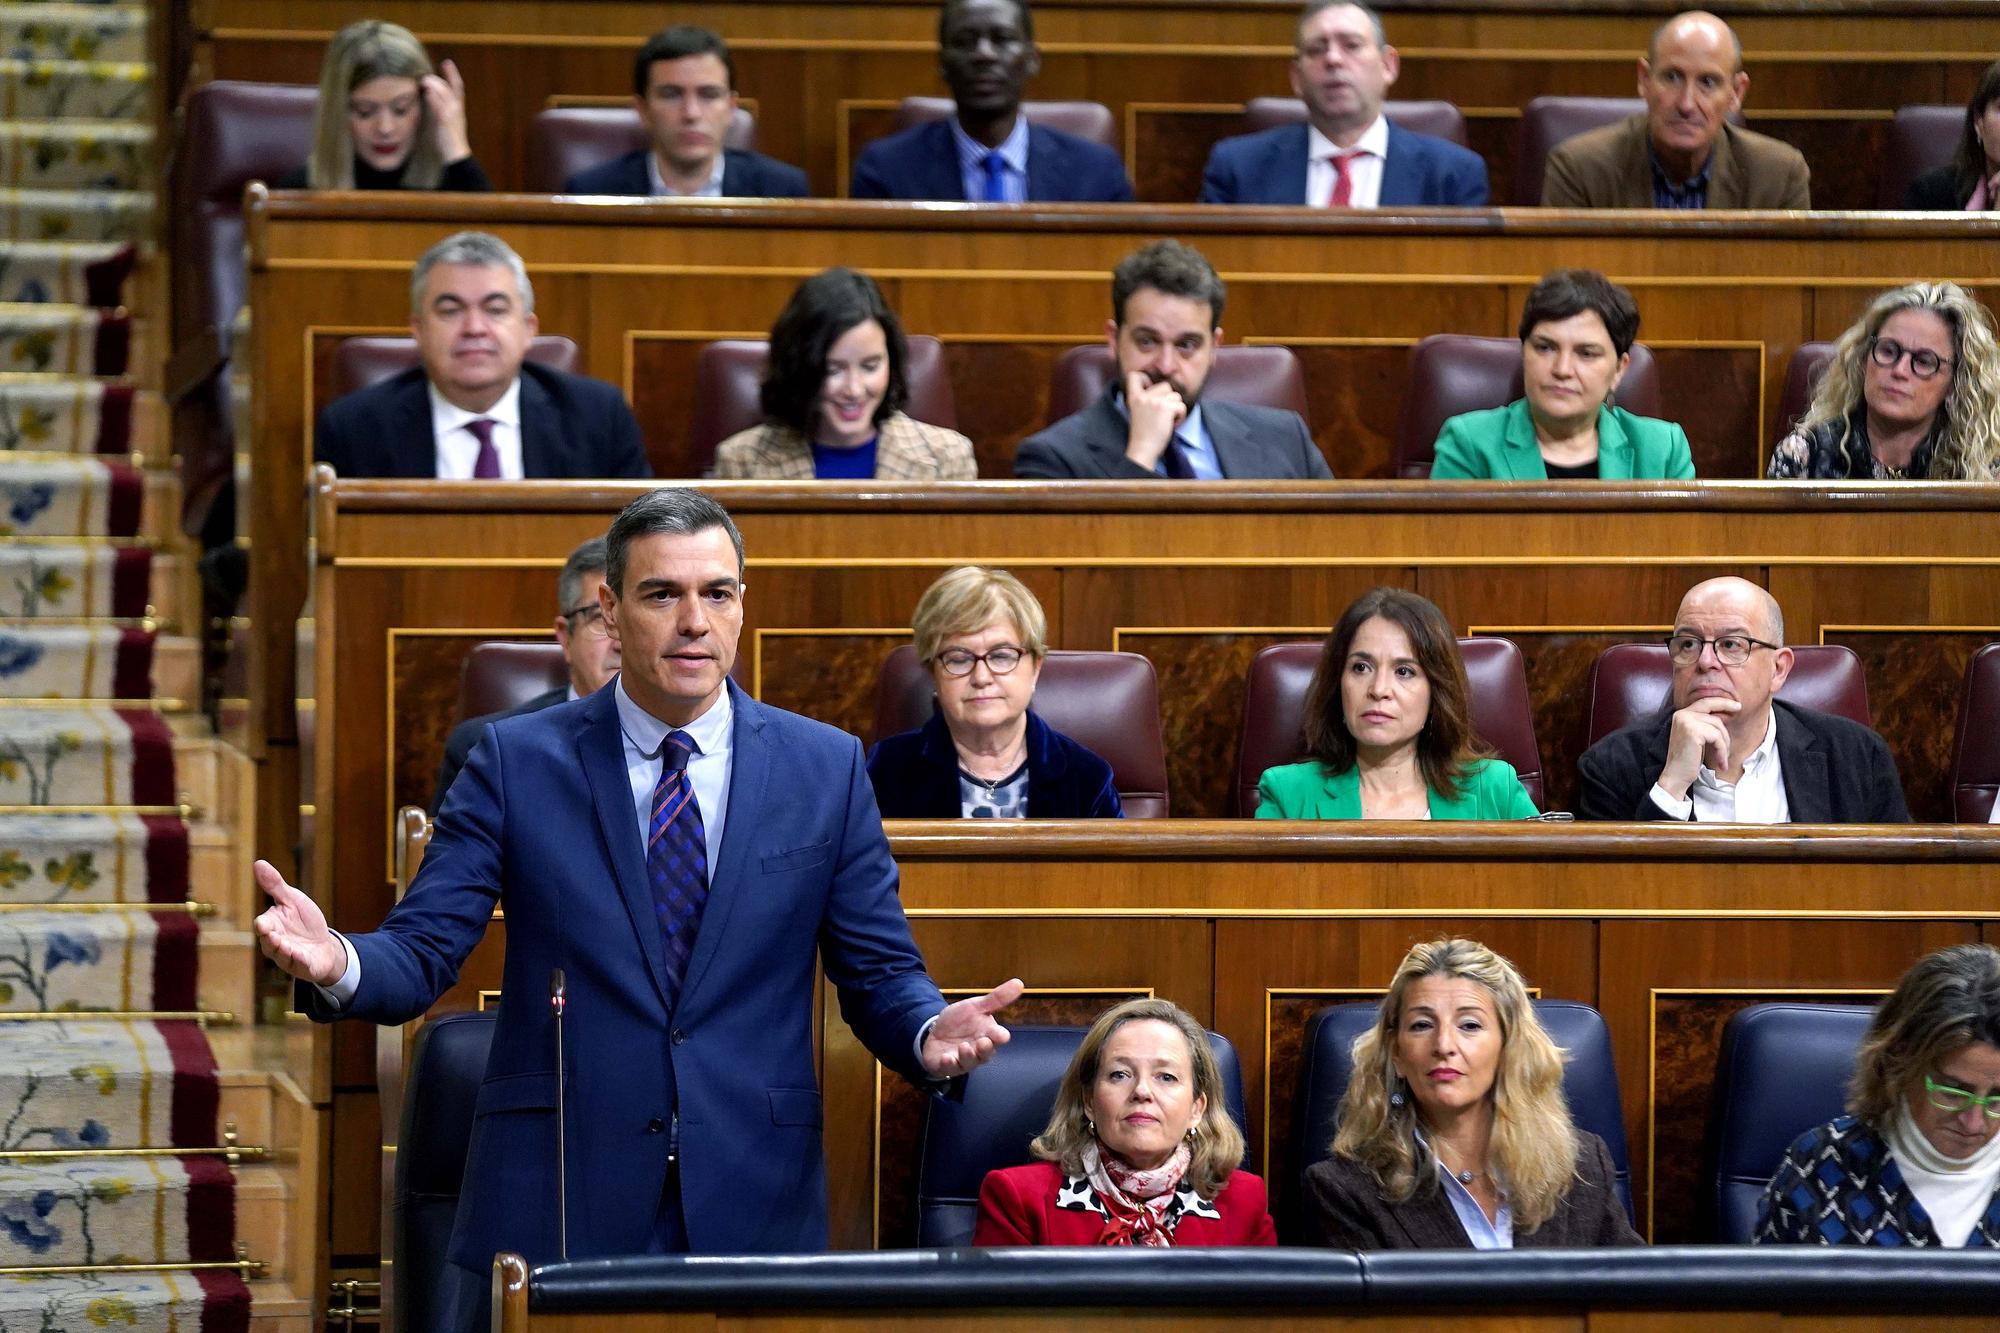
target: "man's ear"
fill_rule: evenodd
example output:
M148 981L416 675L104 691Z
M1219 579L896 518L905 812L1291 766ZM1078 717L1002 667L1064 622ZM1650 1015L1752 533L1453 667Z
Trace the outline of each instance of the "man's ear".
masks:
M531 310L524 315L524 323L530 339L539 333L539 324L538 315Z
M1791 647L1782 647L1774 652L1774 670L1771 690L1774 695L1780 690L1789 677L1795 661L1795 656Z
M1738 71L1732 78L1732 89L1734 96L1734 105L1733 110L1740 110L1746 96L1750 81L1750 77L1746 71Z
M1120 325L1116 319L1107 319L1105 326L1105 335L1107 346L1111 350L1115 362L1117 350Z
M1642 57L1637 61L1637 91L1641 98L1645 97L1650 77L1650 65L1648 60Z
M1394 46L1384 43L1381 48L1382 58L1386 75L1385 87L1394 84L1399 75L1400 69L1400 54Z

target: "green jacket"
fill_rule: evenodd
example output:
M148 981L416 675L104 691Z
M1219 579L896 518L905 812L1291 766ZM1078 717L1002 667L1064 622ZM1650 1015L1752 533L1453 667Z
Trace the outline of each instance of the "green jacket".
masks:
M1445 421L1434 447L1433 479L1491 479L1546 480L1548 476L1525 398L1503 407L1462 414ZM1613 406L1600 407L1598 422L1599 462L1601 480L1667 479L1688 481L1695 477L1689 442L1680 424L1638 416Z
M1257 818L1288 819L1360 819L1362 812L1357 767L1330 776L1317 760L1269 768L1260 779ZM1429 794L1430 815L1435 820L1490 820L1534 818L1538 812L1511 765L1499 759L1473 760L1458 800L1448 800L1433 790Z

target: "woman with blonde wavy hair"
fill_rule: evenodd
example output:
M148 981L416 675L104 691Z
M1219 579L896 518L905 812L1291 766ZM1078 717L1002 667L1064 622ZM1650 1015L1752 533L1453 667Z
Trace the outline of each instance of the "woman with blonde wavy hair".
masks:
M1603 1140L1574 1126L1562 1093L1563 1053L1542 1029L1517 970L1504 958L1473 940L1443 939L1414 946L1399 964L1374 1026L1355 1040L1352 1077L1342 1102L1332 1158L1308 1169L1305 1180L1307 1230L1317 1244L1347 1249L1436 1248L1502 1249L1641 1244L1614 1189L1615 1171Z
M344 27L330 42L323 61L310 158L274 184L281 189L398 189L455 192L485 192L492 188L469 146L463 79L450 59L435 69L421 41L405 27L378 20L362 20Z
M1831 361L1805 415L1771 453L1766 475L1774 479L1927 480L1990 481L2000 477L2000 355L1990 314L1962 288L1949 282L1919 282L1882 293L1836 343Z

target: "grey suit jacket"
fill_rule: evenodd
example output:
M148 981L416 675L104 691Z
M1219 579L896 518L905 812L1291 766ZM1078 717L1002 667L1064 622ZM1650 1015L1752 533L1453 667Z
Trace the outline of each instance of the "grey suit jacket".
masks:
M1298 414L1278 409L1202 400L1201 412L1225 479L1332 479L1331 471ZM1114 386L1085 408L1023 441L1013 464L1016 477L1054 479L1158 479L1158 473L1137 465L1124 456L1129 422L1113 403Z
M1644 112L1623 121L1578 135L1557 146L1547 159L1542 205L1564 208L1654 208L1652 176L1647 153L1649 132ZM1810 209L1809 170L1803 156L1792 146L1728 123L1715 146L1707 196L1709 209Z

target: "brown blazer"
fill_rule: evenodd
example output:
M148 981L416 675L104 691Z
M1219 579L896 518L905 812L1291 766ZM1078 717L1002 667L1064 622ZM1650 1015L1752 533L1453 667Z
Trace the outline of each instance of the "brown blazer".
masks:
M1623 121L1572 137L1555 147L1546 163L1542 205L1564 208L1653 208L1653 187L1648 155L1649 134L1646 114L1640 113ZM1798 150L1780 141L1725 123L1723 135L1716 142L1707 195L1709 209L1810 209L1808 166Z
M1339 1249L1471 1248L1471 1241L1442 1187L1420 1190L1404 1203L1387 1203L1371 1170L1359 1163L1337 1155L1310 1168L1305 1175L1305 1225L1308 1243ZM1577 1178L1552 1217L1531 1233L1514 1235L1515 1248L1594 1247L1644 1244L1631 1225L1612 1184L1616 1175L1604 1142L1597 1135L1578 1130Z
M885 480L933 481L975 479L977 474L972 442L961 433L917 421L898 411L879 424L875 478ZM810 441L790 427L768 423L739 432L718 444L713 476L718 479L767 479L810 480L815 477Z

